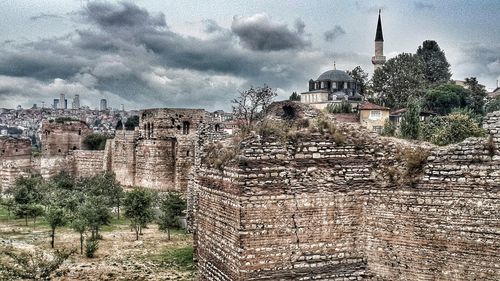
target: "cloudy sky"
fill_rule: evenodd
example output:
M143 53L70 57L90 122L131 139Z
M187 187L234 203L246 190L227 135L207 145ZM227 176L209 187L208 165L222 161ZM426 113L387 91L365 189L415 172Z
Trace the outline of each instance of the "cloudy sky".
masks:
M348 70L358 65L370 73L378 9L382 9L382 16L386 55L390 58L402 52L414 52L425 39L437 40L451 64L454 80L474 76L489 89L494 88L500 76L500 1L449 0L367 1L258 0L250 1L210 0L190 1L152 0L122 1L50 0L1 0L0 5L0 107L30 106L34 103L49 103L61 93L66 94L70 101L75 94L79 94L82 104L97 108L100 98L107 98L109 106L118 107L123 103L127 109L158 107L188 107L230 110L230 101L241 90L266 83L277 90L281 98L286 98L294 91L305 91L309 78L317 78L322 72L332 68L335 59L338 69Z

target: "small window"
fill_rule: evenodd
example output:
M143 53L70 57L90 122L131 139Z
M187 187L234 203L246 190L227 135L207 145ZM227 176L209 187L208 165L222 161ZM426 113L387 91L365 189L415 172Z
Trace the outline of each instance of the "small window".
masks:
M78 131L78 135L81 135L82 130L80 128Z
M72 150L76 150L78 148L75 146L73 146Z
M188 121L184 121L183 124L183 128L182 126L183 132L183 134L187 135L188 134L189 134L190 127L190 123Z
M381 118L381 111L379 110L371 110L370 113L369 119L372 120L380 120Z
M58 149L59 154L61 151L61 149Z
M190 156L190 150L187 150L186 152L186 156Z
M383 129L383 126L373 126L373 131L379 134L381 134Z
M18 149L16 147L15 152L18 152Z

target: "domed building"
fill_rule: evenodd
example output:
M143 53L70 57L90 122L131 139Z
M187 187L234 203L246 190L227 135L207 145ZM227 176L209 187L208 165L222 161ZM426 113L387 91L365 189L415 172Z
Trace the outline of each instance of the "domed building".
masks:
M362 97L359 93L359 84L345 71L339 70L335 69L327 71L322 74L315 80L311 79L309 82L309 91L307 92L301 93L301 102L312 106L319 109L324 109L330 104L341 103L342 101L346 101L352 104L354 109L362 100Z

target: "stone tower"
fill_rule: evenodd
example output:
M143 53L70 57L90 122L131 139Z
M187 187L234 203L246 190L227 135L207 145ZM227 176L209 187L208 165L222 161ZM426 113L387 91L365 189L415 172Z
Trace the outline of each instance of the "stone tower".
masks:
M374 71L379 68L386 62L386 58L383 54L383 35L382 28L380 12L381 12L379 9L379 14L377 27L375 41L375 54L372 58L372 63L374 66Z

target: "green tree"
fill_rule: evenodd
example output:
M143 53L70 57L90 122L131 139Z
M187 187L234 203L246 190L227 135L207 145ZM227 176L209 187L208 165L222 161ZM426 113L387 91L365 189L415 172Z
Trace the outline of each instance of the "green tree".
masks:
M7 219L10 220L11 213L15 208L15 202L13 198L9 197L1 198L0 196L0 204L7 210L8 214L8 215Z
M134 130L136 126L137 128L139 125L139 116L136 115L129 117L125 123L125 129L128 130Z
M289 98L290 101L300 101L301 99L299 94L296 93L298 92L293 92Z
M100 227L104 225L108 225L111 221L111 214L107 203L107 199L102 196L88 196L82 206L81 204L78 210L78 218L83 219L86 223L87 227L90 229L92 238L98 239L99 235L99 231Z
M29 204L28 207L27 212L28 210L28 216L33 219L33 225L35 228L36 223L36 219L40 216L44 215L44 206L39 204Z
M351 71L346 72L353 78L359 88L359 94L364 95L365 95L367 91L368 75L360 66L357 66Z
M467 101L466 103L467 96L472 95L471 91L464 88L460 86L451 84L445 84L429 89L426 93L424 99L424 103L426 108L441 115L446 115L450 113L454 108L462 108L467 107Z
M64 213L64 212L61 208L55 207L49 207L48 211L46 213L45 218L49 225L51 229L51 248L54 248L55 236L55 231L57 227L60 227L65 225L66 223L66 219Z
M423 61L423 66L425 78L429 84L440 83L447 83L451 79L450 65L447 60L444 52L439 46L437 42L432 40L425 40L422 45L418 47L416 55Z
M485 135L485 133L478 122L469 115L458 112L454 112L446 116L438 116L425 121L422 127L422 138L426 141L439 145L445 145L460 142L469 137L481 137Z
M87 223L84 219L80 218L78 218L73 221L71 225L72 229L78 233L79 233L80 237L80 254L83 254L83 249L84 235L87 230Z
M426 82L423 70L423 62L418 56L406 53L402 53L394 58L390 59L380 68L375 71L372 80L372 89L374 93L378 95L381 101L387 106L394 108L403 107L407 104L409 99L414 98L420 98L423 94L426 87Z
M16 207L15 212L17 216L25 219L26 227L28 224L28 219L32 213L34 205L41 203L43 200L42 187L45 181L38 175L35 175L27 177L20 177L16 179L14 186L9 189L8 191L13 197L14 202Z
M484 114L484 110L485 102L487 95L487 93L484 87L485 86L480 85L475 77L465 78L465 86L471 91L471 95L469 95L466 99L467 107L468 107L478 114L482 115Z
M420 102L416 100L410 100L407 107L407 111L403 114L400 126L401 136L406 139L418 139L420 134L420 115L421 109Z
M170 241L170 229L179 227L178 218L183 215L183 213L186 209L186 201L182 198L181 194L173 192L169 192L162 198L160 202L160 206L161 214L158 221L159 229L167 232L168 238Z
M125 213L125 217L129 218L131 223L131 227L133 227L136 233L136 240L140 239L139 238L139 233L143 227L153 220L153 207L154 199L153 194L149 191L143 188L136 188L132 191L126 193L124 203Z
M104 150L105 148L106 141L109 137L105 135L101 134L94 133L89 135L85 138L83 142L86 148L90 150Z
M118 120L118 121L115 127L115 130L122 130L123 128L123 124L122 120Z

